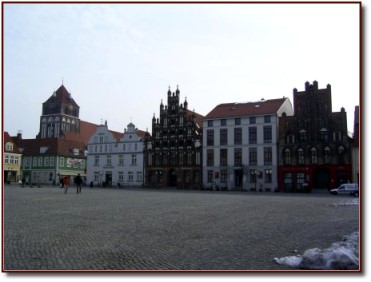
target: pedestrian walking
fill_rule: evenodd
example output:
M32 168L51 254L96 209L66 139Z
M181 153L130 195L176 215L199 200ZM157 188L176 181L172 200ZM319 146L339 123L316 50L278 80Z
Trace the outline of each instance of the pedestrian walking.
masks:
M81 189L82 179L80 175L79 173L75 179L75 182L77 190L77 194L81 193Z
M64 188L65 186L64 193L65 194L67 194L69 186L69 177L65 176L63 180Z

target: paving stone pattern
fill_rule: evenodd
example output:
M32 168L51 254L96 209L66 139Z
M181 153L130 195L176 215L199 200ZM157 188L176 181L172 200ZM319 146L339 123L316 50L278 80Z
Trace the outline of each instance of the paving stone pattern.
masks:
M292 255L295 250L299 253L314 247L325 248L359 228L359 206L333 206L338 201L344 201L345 197L326 194L290 194L280 193L191 191L139 189L97 189L83 188L81 194L76 194L76 188L70 188L66 195L62 189L54 187L30 188L22 188L18 186L4 186L4 256L3 271L34 270L213 270L288 270L287 266L282 266L273 262L273 258Z

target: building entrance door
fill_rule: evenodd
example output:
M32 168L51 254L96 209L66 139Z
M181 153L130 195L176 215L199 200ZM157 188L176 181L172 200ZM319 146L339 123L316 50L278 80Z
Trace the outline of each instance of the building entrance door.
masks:
M171 169L169 172L169 180L168 185L171 187L176 187L177 185L177 175L175 169Z
M235 187L242 187L242 183L243 173L242 169L237 170L233 171L235 172Z
M329 189L330 185L330 181L329 172L327 169L323 168L315 170L314 175L314 187L312 188Z

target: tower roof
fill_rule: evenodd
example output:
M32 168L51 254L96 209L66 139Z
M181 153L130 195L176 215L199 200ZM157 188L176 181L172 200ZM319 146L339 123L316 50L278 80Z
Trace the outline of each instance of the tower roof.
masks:
M72 97L63 84L53 93L53 95L49 97L49 99L45 102L43 104L49 103L53 103L66 104L72 105L76 107L79 107Z

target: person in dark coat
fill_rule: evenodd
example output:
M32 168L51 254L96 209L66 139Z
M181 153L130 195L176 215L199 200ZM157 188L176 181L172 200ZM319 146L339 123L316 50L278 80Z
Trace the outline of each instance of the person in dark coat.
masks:
M80 193L81 193L81 189L82 179L79 173L75 179L75 183L77 188L77 194Z

